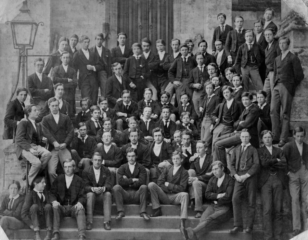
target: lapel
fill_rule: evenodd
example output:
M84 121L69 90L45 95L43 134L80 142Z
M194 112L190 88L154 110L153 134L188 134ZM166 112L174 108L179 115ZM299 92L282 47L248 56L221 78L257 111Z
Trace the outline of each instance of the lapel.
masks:
M36 84L38 87L39 89L42 83L44 78L42 74L42 82L40 81L36 73L34 73L34 80Z
M219 116L222 117L222 113L225 105L226 103L226 101L222 101L224 102L222 103L220 108L219 111ZM231 106L232 110L233 113L233 106L234 100Z
M165 60L168 55L168 54L169 53L165 52L162 60L161 61L158 54L158 59L160 60L160 64L161 63L165 62Z
M86 64L90 64L89 63L91 59L91 54L89 49L88 48L89 56L89 60L87 59L83 51L81 50L83 49L78 50L80 51L81 60Z
M240 156L238 157L236 157L236 167L237 171L239 168L239 164L241 157L242 153L241 155L241 145L238 145L237 149L236 150L237 154L236 152L236 156ZM246 149L247 151L247 148Z
M223 181L220 187L217 186L218 179L216 178L215 177L215 181L216 187L220 190L218 192L220 193L222 189L223 192L226 188L226 184L227 185L229 179L229 175L225 174L224 180Z
M221 62L220 66L222 66L227 59L227 54L226 56L225 50L223 50L222 59L221 57Z

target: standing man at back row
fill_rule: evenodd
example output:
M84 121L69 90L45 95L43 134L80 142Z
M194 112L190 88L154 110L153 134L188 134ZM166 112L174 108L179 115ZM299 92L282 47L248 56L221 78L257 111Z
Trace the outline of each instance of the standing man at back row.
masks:
M238 50L241 45L245 43L245 29L243 29L244 20L243 17L239 16L236 16L234 21L235 25L235 29L232 30L228 33L225 45L225 49L228 59L228 63L231 64L235 62L235 59L237 55ZM238 73L240 73L239 69L236 69Z
M304 78L304 75L300 60L295 54L291 53L289 49L290 43L290 39L287 37L280 37L279 40L279 46L281 50L281 55L276 58L274 64L274 87L272 92L271 109L271 114L272 127L274 138L274 144L279 142L278 146L282 147L288 142L290 117L293 97L294 97L296 88ZM282 122L280 122L281 110L283 115Z
M81 91L81 97L83 98L87 97L90 98L93 104L97 104L98 90L98 86L96 78L96 73L102 71L106 67L101 60L95 56L93 52L89 50L90 40L88 36L82 35L80 39L81 47L82 47L74 56L73 61L73 65L77 72L79 70L79 80L78 84Z
M132 51L126 46L127 34L123 32L119 32L118 35L117 42L118 40L118 46L114 48L113 47L111 51L112 57L112 63L119 62L123 66L128 58L132 55L133 55Z
M226 15L224 13L220 13L217 15L217 19L219 23L219 26L215 28L213 35L212 44L212 51L214 56L216 52L215 42L219 40L220 41L222 42L222 45L224 45L226 41L228 33L232 30L233 30L232 26L229 26L229 25L225 23L226 19Z
M263 30L264 28L264 32L265 30L270 28L273 29L274 34L275 36L278 31L278 28L276 24L273 22L274 14L274 10L271 8L266 8L264 14L264 21L265 19Z

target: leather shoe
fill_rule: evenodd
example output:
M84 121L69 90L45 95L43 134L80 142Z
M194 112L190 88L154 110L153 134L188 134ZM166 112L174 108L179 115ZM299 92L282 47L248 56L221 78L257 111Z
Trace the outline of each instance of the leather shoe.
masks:
M186 228L187 235L189 240L198 240L192 228L191 227L187 227L189 228Z
M103 226L104 224L104 229L107 230L111 230L110 221L106 221L108 222L104 222L104 223Z
M140 217L143 217L144 220L149 221L150 220L150 216L146 213L142 213L141 212Z
M35 233L35 240L41 240L40 233L41 232L37 231Z
M243 230L243 228L241 227L233 227L235 228L231 229L229 233L231 234L235 234L239 232L242 232Z
M286 143L286 142L282 140L278 143L278 147L283 147Z
M77 240L85 240L87 238L84 236L79 236L79 239Z
M296 228L293 232L293 236L296 236L300 234L301 232L301 230L297 229Z
M59 233L55 233L52 239L50 240L60 240Z
M152 212L151 217L155 217L162 216L162 213L161 208L158 208L154 210L153 208L153 214Z
M124 212L120 211L122 212L119 212L116 218L116 220L119 220L123 218L124 216L125 218L125 216Z
M246 228L245 230L244 228L244 233L248 233L248 234L252 233L252 228Z
M51 240L52 235L52 231L48 230L45 238L43 239L46 240Z
M92 230L92 223L87 223L86 228L86 230Z
M196 213L195 218L201 218L202 215L201 212L197 212L197 215Z

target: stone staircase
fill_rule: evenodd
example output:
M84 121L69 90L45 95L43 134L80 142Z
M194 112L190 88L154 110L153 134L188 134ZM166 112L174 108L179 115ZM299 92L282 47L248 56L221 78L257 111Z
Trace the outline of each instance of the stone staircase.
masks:
M103 216L96 214L94 215L93 229L86 232L87 239L96 240L96 239L105 240L178 240L183 239L179 230L180 218L179 219L180 207L181 206L167 205L162 206L163 217L151 218L151 221L144 221L139 215L139 205L125 205L125 212L126 216L120 220L115 220L116 212L116 208L114 204L112 207L112 217L111 224L112 230L106 231L103 227ZM241 233L233 236L228 233L233 226L233 218L216 230L209 233L206 237L206 239L219 240L252 240L252 235ZM75 220L71 218L64 218L63 222L61 223L60 238L73 240L78 238L77 224ZM34 235L32 230L25 229L14 232L14 239L23 240L33 239ZM187 222L187 226L195 227L198 224L199 220L194 218L195 212L189 207L189 218ZM45 231L42 231L41 238L45 238ZM146 212L151 213L151 207L149 206Z

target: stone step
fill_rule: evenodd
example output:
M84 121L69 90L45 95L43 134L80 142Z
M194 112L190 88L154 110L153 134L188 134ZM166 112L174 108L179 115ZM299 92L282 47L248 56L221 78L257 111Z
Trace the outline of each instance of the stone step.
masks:
M142 229L146 228L153 229L178 229L180 221L180 216L164 216L152 218L148 221L145 220L139 216L126 216L120 220L116 220L114 215L111 219L111 227L116 229L129 228L133 228L137 226ZM68 217L63 219L63 222L61 223L61 227L66 229L67 228L77 228L77 222L73 219ZM92 224L93 229L103 228L104 216L94 216L93 221L93 226ZM186 227L195 227L199 222L200 220L190 216L186 222ZM230 230L233 226L233 219L223 225L218 229L223 230Z
M90 231L86 231L86 239L97 240L146 240L144 239L153 240L178 240L183 239L179 229L152 229L144 228L146 229L136 228L124 228L120 229L113 229L109 231L102 229L93 229ZM227 230L218 230L210 232L206 235L206 239L225 240L252 240L252 234L247 234L241 233L234 235L230 235ZM67 228L63 229L60 229L60 239L78 239L78 232L76 228ZM34 235L33 230L20 230L14 232L15 236L14 235L15 239L21 239L25 240L29 239L33 239ZM41 237L45 237L45 231L41 231Z
M180 205L161 205L161 209L163 214L163 216L179 216L180 214ZM139 205L129 204L128 205L124 205L125 213L126 216L139 216ZM194 211L191 207L188 207L188 216L192 216L191 217L195 216L196 213ZM117 212L116 206L114 203L112 206L112 210L111 214L116 216ZM150 203L147 207L147 213L150 214L152 213L152 208ZM101 215L103 214L102 210L95 210L94 215ZM208 205L209 204L204 204L202 209L206 209L206 208ZM99 206L95 208L98 209L102 209L102 206Z

